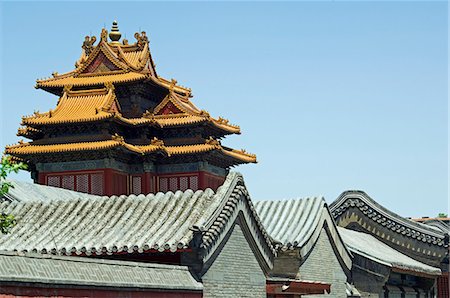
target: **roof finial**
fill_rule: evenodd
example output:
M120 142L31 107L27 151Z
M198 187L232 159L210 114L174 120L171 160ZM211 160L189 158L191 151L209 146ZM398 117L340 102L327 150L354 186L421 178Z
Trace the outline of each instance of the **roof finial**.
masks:
M119 31L118 24L116 20L114 20L113 23L111 30L110 34L109 32L109 37L113 43L118 43L121 37L121 33Z

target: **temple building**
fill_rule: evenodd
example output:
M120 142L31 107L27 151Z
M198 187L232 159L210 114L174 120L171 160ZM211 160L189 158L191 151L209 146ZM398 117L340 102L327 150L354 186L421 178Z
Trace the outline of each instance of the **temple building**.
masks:
M111 195L153 193L179 190L216 189L223 183L230 168L236 165L256 162L256 156L241 150L236 150L222 146L221 139L227 135L240 133L240 128L222 117L214 118L207 112L196 107L191 100L191 90L178 85L176 80L167 80L158 76L150 51L148 39L145 32L135 34L136 42L130 45L126 39L121 40L121 34L115 21L110 34L104 28L98 43L95 36L87 36L82 46L83 51L74 70L64 74L53 73L53 77L37 81L36 87L60 97L54 110L42 113L36 111L33 115L24 117L18 135L33 140L6 147L6 153L28 164L32 177L36 183L99 195Z
M223 118L214 118L193 104L191 91L157 75L145 31L135 34L136 42L120 41L121 35L115 21L110 33L103 29L98 44L96 38L87 36L82 46L83 51L74 71L37 81L36 87L60 97L55 109L23 118L18 134L32 140L7 147L6 153L28 165L35 183L13 182L10 191L0 198L0 213L13 215L16 221L8 234L0 234L0 297L230 297L348 297L448 298L448 225L436 220L425 224L403 218L381 206L362 191L346 191L329 206L322 197L285 200L252 201L241 174L229 170L232 166L256 162L256 155L222 146L221 141L227 135L240 133L240 129Z

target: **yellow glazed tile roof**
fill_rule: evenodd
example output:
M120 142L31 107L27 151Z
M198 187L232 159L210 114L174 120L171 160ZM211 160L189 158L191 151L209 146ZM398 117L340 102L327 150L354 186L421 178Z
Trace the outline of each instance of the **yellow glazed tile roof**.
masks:
M149 60L150 59L149 52L148 44L146 44L141 50L137 48L125 49L127 48L117 47L118 52L127 65L134 69L138 70L142 70Z
M158 125L162 127L171 126L186 125L200 123L206 121L204 117L188 115L184 115L176 117L175 117L168 115L162 115L160 116L155 116L155 121Z
M210 122L213 126L231 133L240 133L240 128L241 127L229 124L228 120L221 118L215 119L210 116L208 112L199 109L189 100L188 96L183 97L171 91L157 107L156 106L153 112L156 121L161 127L168 126L172 126L192 124L204 122ZM178 114L157 115L169 102L183 113Z
M25 127L20 127L18 130L18 131L17 135L26 136L34 133L38 133L42 131L38 129L31 127L27 126Z
M112 117L114 115L107 110L115 99L115 97L112 87L110 90L102 89L82 91L73 91L65 92L62 97L61 97L55 110L41 114L37 113L33 116L23 118L23 124L33 125L56 124L86 122L95 121Z
M145 74L133 72L129 72L125 73L120 73L100 75L74 77L73 75L62 77L53 78L46 80L37 81L37 88L50 88L57 87L61 88L65 86L71 85L75 87L83 86L102 85L109 83L121 83L137 81L143 80L147 78Z
M112 140L107 140L105 141L86 142L74 143L61 144L41 145L35 145L31 143L23 143L18 145L8 146L5 152L12 155L29 155L38 154L55 153L70 152L83 151L98 150L111 149L119 146L122 144L118 141Z
M233 150L222 147L218 141L212 139L208 140L203 144L198 144L178 146L165 146L162 140L153 139L148 145L139 146L126 143L122 137L116 135L110 140L60 144L40 145L36 145L32 143L21 143L6 147L5 153L18 157L41 154L87 151L102 150L107 150L120 147L141 155L157 152L165 153L168 157L175 155L186 155L214 151L237 160L239 162L252 163L256 163L256 156L241 150Z

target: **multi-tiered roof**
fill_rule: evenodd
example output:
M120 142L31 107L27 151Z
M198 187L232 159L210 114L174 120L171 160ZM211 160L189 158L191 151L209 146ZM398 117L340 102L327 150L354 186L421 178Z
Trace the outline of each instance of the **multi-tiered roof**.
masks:
M23 127L19 128L18 135L33 140L6 147L6 153L32 165L37 162L64 161L91 158L102 158L113 155L120 156L122 160L150 160L154 162L170 162L206 160L211 164L224 168L239 164L256 162L256 156L241 150L230 149L221 145L220 139L229 134L240 134L240 128L229 123L227 119L211 117L208 112L198 109L191 101L192 95L190 89L178 85L176 80L167 80L157 75L154 63L150 52L148 39L145 32L135 34L136 42L130 45L126 39L119 43L120 36L116 22L108 38L108 31L103 29L98 44L95 37L86 36L83 46L83 52L74 70L64 74L53 73L53 77L37 81L36 87L60 96L56 108L45 113L36 112L30 116L23 117L22 123Z

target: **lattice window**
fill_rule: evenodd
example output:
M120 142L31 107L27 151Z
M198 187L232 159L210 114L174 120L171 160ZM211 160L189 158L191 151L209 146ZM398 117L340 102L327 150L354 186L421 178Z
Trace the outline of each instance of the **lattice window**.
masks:
M187 190L189 188L188 181L188 177L182 177L178 178L180 179L180 190L183 191Z
M103 175L101 174L91 174L91 192L92 194L101 195L103 194Z
M165 177L161 178L160 177L160 182L159 189L160 187L159 191L163 192L167 192L168 190L168 178L163 178Z
M170 177L169 182L170 187L169 190L174 191L176 191L178 187L178 178L176 177Z
M68 189L70 190L74 190L74 176L72 175L66 175L62 176L62 188Z
M132 177L132 193L136 195L141 194L142 192L142 181L141 177L137 176L133 176L135 177Z
M193 176L189 177L189 188L193 190L194 191L198 190L198 177L196 176Z
M447 272L447 275L443 275L438 277L437 282L437 288L438 296L436 297L449 297L449 277Z
M80 192L88 193L89 191L88 178L88 174L85 174L81 175L76 175L76 190Z
M60 176L48 176L47 179L47 185L50 186L58 187L62 186L60 184Z

